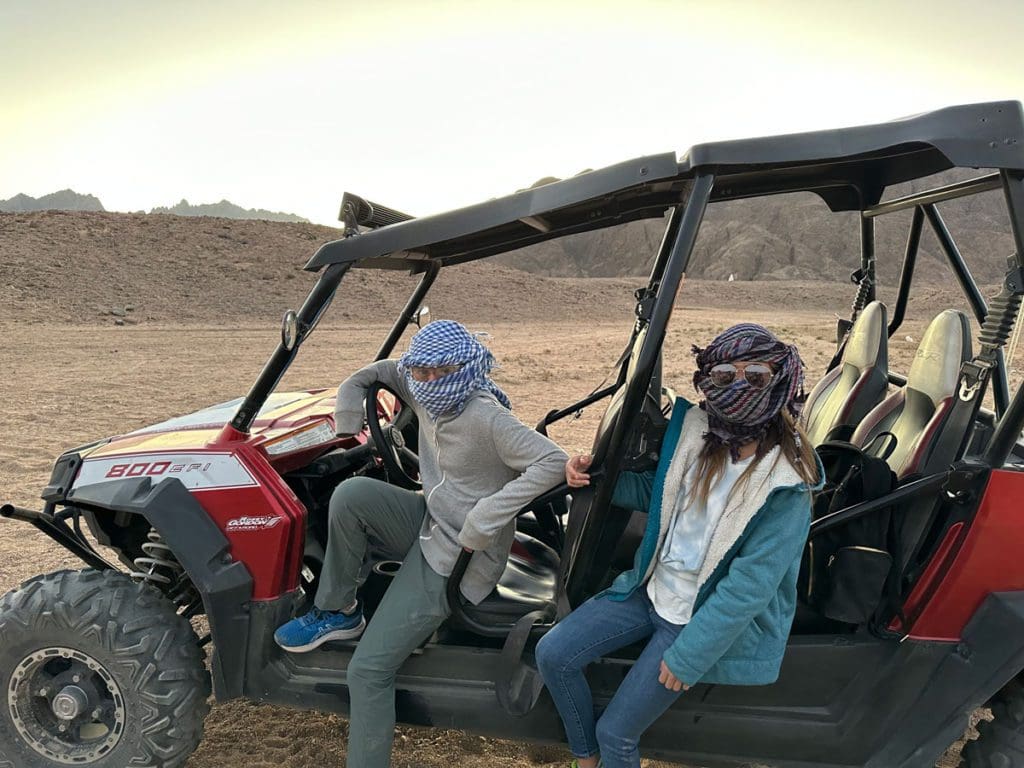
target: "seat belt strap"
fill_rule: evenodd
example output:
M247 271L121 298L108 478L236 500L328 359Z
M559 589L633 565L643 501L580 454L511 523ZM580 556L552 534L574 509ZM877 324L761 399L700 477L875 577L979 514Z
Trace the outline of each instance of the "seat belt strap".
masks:
M954 395L954 402L949 416L932 454L940 456L950 456L950 463L960 459L972 436L972 427L984 396L987 384L991 374L992 364L980 356L963 363L958 376L958 385ZM931 462L927 458L921 471L936 471L927 465Z

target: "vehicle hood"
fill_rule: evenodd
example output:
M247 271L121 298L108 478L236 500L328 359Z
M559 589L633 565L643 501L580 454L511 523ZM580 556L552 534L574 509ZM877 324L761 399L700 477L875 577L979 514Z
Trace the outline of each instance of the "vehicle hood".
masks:
M237 399L211 406L115 437L81 451L80 455L85 458L156 451L176 451L206 448L215 441L224 426L229 423L244 398ZM247 442L254 444L266 443L311 425L330 422L330 431L324 430L326 435L333 439L333 419L335 392L321 389L307 391L274 393L267 400L253 424Z

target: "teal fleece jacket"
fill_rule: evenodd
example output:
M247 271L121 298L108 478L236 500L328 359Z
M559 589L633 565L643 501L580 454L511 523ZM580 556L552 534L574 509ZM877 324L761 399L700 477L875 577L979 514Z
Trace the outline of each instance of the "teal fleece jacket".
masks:
M693 615L662 658L674 675L685 684L708 683L739 685L767 685L777 680L796 606L796 586L801 556L809 532L812 491L820 489L824 470L817 461L819 484L808 487L777 446L756 465L745 485L728 504L714 532L698 580L698 590ZM643 538L635 556L633 569L619 575L599 597L622 601L645 586L653 570L657 554L667 534L674 498L686 491L684 476L699 452L707 426L706 413L680 397L674 405L657 469L646 473L623 473L614 489L613 504L628 509L648 509L649 517Z

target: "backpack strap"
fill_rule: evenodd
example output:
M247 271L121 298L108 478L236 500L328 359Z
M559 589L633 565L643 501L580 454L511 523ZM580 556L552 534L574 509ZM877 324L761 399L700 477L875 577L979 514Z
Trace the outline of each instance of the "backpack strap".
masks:
M891 616L898 616L904 627L906 622L902 609L901 590L902 575L900 571L901 555L902 550L898 520L893 508L889 507L874 514L886 516L883 526L885 543L883 549L890 554L892 565L884 585L882 599L870 622L870 627L875 634L888 635L887 623ZM898 440L893 433L886 431L875 436L865 448L865 455L861 465L864 499L879 498L891 492L898 484L897 477L886 461L896 447ZM878 440L887 440L877 455L872 452Z

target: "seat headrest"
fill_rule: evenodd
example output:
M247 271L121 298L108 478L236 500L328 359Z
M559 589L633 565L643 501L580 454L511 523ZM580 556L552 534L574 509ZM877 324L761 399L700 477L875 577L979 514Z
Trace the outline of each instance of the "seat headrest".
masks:
M971 332L967 317L961 311L949 309L942 312L930 323L921 340L907 376L907 387L927 395L935 406L955 393L959 373L962 363L972 358Z
M852 325L844 349L843 362L853 365L862 370L875 366L888 370L887 349L887 313L884 304L878 301L872 301L863 308Z

